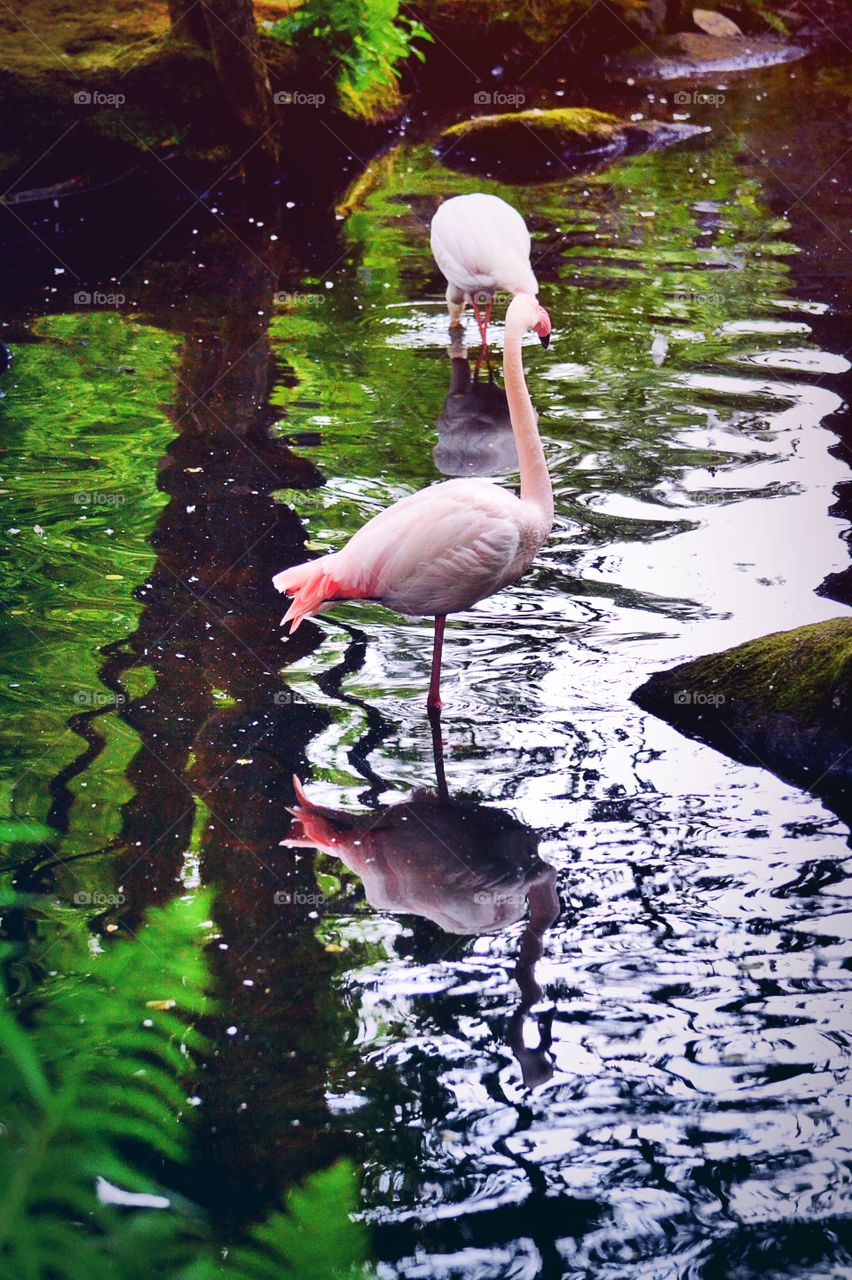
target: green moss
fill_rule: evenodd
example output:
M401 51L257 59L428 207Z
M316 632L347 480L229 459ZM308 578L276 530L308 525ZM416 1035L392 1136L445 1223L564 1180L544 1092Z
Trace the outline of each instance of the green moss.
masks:
M616 117L593 109L577 108L559 108L550 110L526 110L512 113L479 116L458 123L445 130L442 138L453 142L460 139L493 140L503 143L528 142L530 132L555 145L570 146L582 151L612 140L622 126Z
M784 632L775 633L722 652L697 659L651 677L632 697L639 705L666 720L690 736L696 737L749 765L763 765L782 777L820 793L840 812L849 808L849 782L852 777L852 617L843 617Z
M830 720L847 715L852 707L852 618L839 618L785 632L775 633L722 652L695 660L653 679L669 684L724 696L724 706L729 709L737 705L758 704L763 714L776 712L792 715L803 721Z

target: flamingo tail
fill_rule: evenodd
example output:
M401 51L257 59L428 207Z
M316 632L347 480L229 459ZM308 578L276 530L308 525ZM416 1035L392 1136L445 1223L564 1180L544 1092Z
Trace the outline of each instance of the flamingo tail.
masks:
M317 612L326 601L341 597L340 587L331 571L332 556L324 556L319 559L291 567L280 572L273 577L273 584L277 590L294 597L281 623L291 622L290 633L295 632L304 618Z

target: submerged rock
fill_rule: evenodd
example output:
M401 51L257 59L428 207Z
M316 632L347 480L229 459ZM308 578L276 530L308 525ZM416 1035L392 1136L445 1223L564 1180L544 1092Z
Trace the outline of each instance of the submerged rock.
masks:
M607 69L608 79L623 79L631 77L644 80L685 78L706 73L729 73L751 70L796 60L806 55L807 49L771 37L721 36L695 32L684 32L662 38L611 60Z
M747 765L762 765L783 779L821 795L837 812L852 813L852 617L842 617L765 637L655 674L631 696L640 707L662 718L689 737L697 738Z
M625 122L610 114L587 108L560 108L478 116L451 126L442 134L435 150L447 166L477 173L498 173L504 179L522 181L546 180L553 177L554 168L565 166L577 171L600 167L622 156L660 148L708 131L700 126L657 121Z

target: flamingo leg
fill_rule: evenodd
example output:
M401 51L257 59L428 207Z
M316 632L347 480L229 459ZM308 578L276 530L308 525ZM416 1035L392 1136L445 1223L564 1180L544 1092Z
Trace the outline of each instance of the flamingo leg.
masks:
M475 320L479 329L480 335L484 343L484 337L483 322L476 296L474 295L472 299L472 303L474 311Z
M429 707L428 714L430 723L438 798L441 803L448 803L449 799L445 773L443 744L441 732L441 707Z
M484 358L490 379L493 375L487 334L493 303L493 298L489 297L486 305L484 317L480 315L479 309L475 297L473 301L476 320L480 331L481 341L481 348L476 362L475 375L477 378Z
M434 641L430 684L426 707L432 710L440 710L442 704L440 696L440 685L441 663L444 632L446 619L445 615L438 615L435 619Z
M474 372L474 379L478 379L480 369L484 359L489 375L489 380L493 380L493 371L491 363L489 347L487 343L482 343L476 360Z

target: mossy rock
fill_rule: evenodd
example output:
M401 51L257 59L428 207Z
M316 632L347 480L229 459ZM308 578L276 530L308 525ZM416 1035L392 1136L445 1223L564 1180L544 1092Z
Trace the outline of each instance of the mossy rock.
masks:
M460 122L445 130L434 149L448 167L489 176L495 175L506 181L548 181L564 167L580 172L598 168L624 155L650 150L684 140L707 131L699 126L655 121L626 122L613 115L587 108L560 108L548 110L533 109L495 115L484 115Z
M703 74L726 74L749 71L800 59L808 52L804 47L788 43L773 37L719 37L702 33L684 32L668 36L639 47L611 60L607 69L607 79L635 78L643 80L680 79Z
M689 736L702 740L743 763L765 767L784 779L821 795L837 812L852 813L852 617L844 617L770 635L710 656L700 658L654 675L632 695L635 702Z

